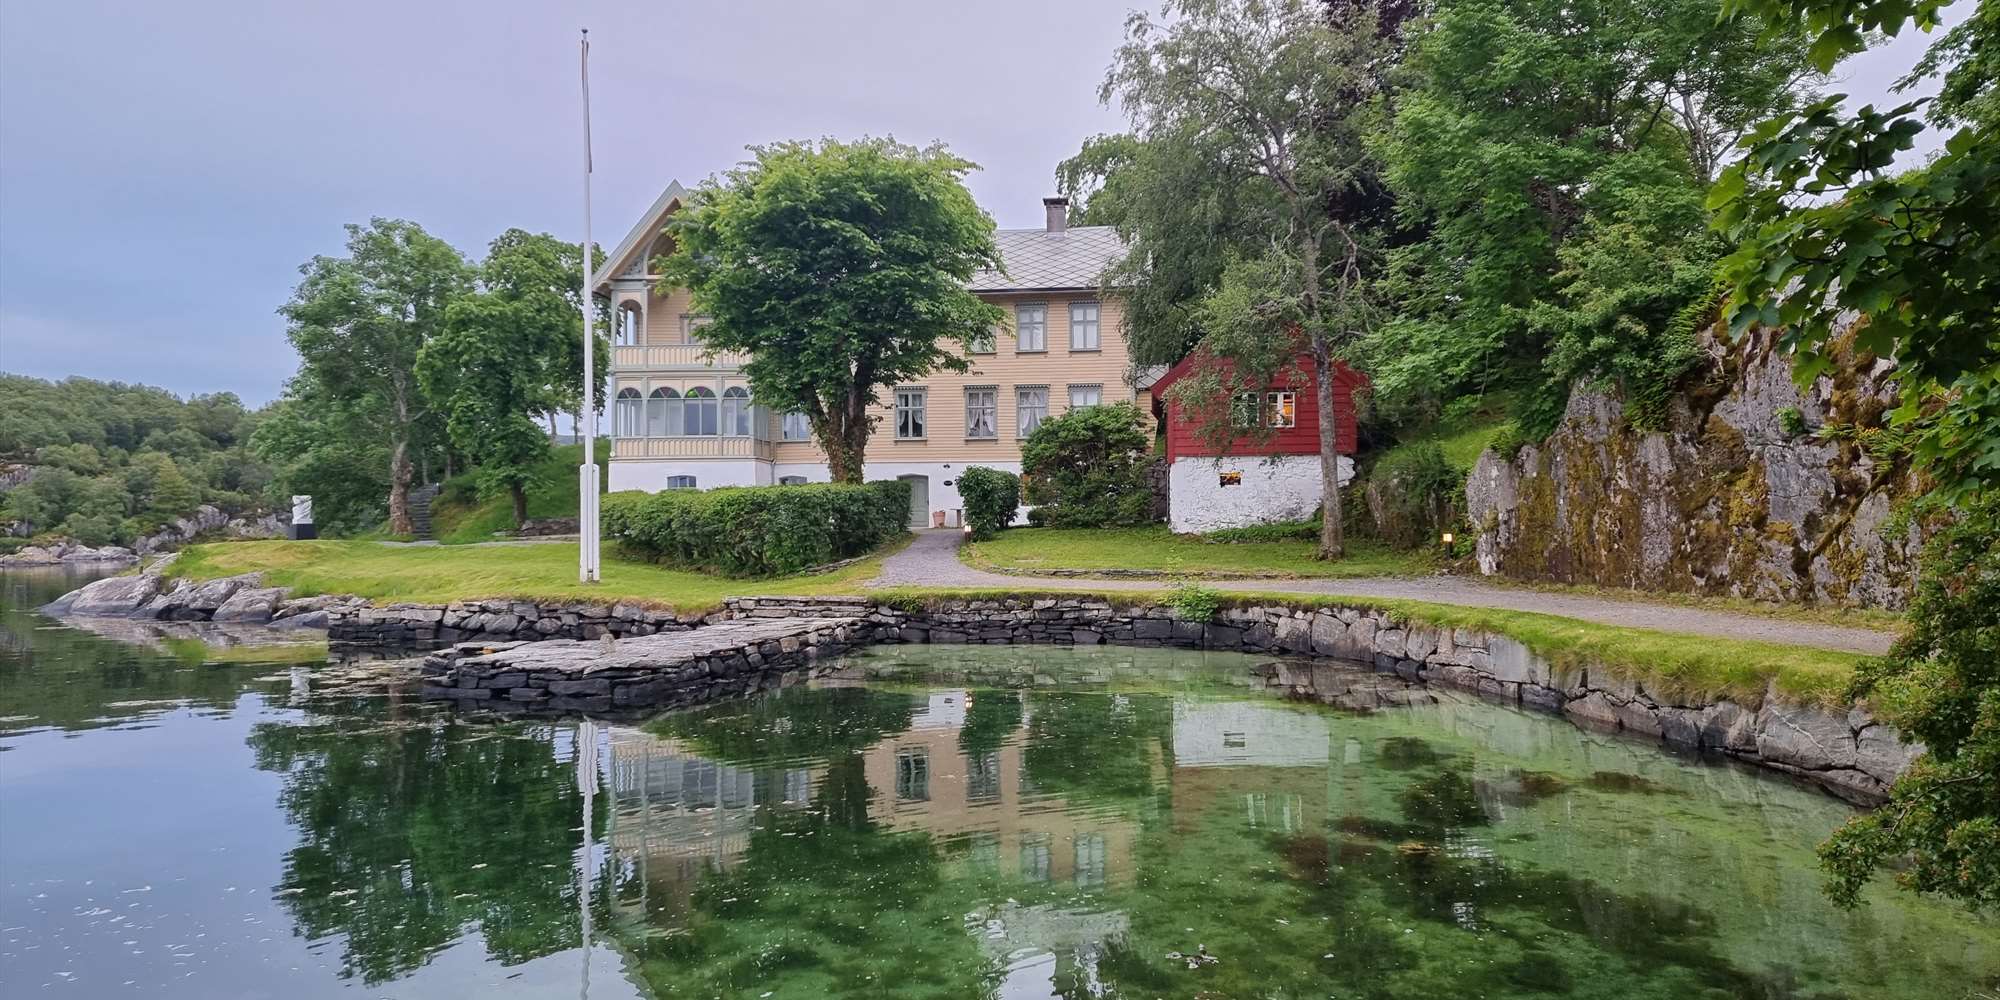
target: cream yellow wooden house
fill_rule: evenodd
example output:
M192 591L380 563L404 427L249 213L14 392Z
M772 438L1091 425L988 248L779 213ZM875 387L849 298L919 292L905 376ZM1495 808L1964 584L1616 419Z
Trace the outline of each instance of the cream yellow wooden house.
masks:
M934 376L884 392L865 462L867 479L904 479L912 485L912 524L957 523L962 506L955 484L962 470L977 465L1019 472L1021 443L1040 421L1075 407L1141 399L1127 346L1120 301L1100 293L1100 278L1126 249L1111 227L1069 227L1065 199L1048 198L1043 228L997 232L1003 268L975 275L970 288L1007 311L1007 320L970 353L971 370ZM595 280L597 293L614 308L610 488L615 491L825 482L829 469L802 416L769 410L753 398L740 369L745 357L709 351L701 341L703 318L693 310L687 290L663 286L648 265L672 246L662 227L689 194L674 182L611 253Z

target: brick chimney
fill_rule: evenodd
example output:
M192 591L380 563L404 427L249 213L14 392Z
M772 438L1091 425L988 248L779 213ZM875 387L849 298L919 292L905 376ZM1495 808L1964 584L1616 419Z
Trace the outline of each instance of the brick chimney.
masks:
M1043 201L1046 217L1046 231L1050 233L1060 233L1066 231L1067 225L1067 215L1069 200L1065 197L1045 197Z

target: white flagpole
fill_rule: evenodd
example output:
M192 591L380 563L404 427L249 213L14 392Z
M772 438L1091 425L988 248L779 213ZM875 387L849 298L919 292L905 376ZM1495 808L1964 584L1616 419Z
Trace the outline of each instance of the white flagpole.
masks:
M583 289L581 308L583 327L583 380L582 409L583 463L580 469L579 546L579 579L586 584L601 579L599 560L600 552L598 508L600 477L593 453L596 433L592 266L592 244L590 231L592 162L589 101L588 60L589 46L586 27L582 32L581 63L585 154L582 259Z

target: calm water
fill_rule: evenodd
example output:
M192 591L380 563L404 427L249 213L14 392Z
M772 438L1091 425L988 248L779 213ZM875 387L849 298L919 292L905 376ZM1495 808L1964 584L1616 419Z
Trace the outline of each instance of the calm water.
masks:
M1859 914L1839 914L1820 900L1810 847L1850 813L1827 797L1738 768L1700 764L1533 716L1448 696L1364 714L1283 702L1263 689L1252 658L1167 651L925 648L855 657L839 678L751 702L635 723L482 722L400 695L340 686L321 649L240 645L259 635L102 638L20 611L66 588L58 576L0 576L0 995L11 997L930 997L947 998L1968 997L2000 990L2000 927L1884 890ZM1323 684L1359 684L1358 702L1402 696L1387 680L1319 671Z

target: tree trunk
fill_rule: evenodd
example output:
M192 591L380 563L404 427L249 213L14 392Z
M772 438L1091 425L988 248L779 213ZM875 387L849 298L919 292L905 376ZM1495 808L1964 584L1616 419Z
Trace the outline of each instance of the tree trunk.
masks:
M514 524L517 531L523 527L527 518L527 500L524 484L518 480L509 483L509 489L512 501Z
M1335 380L1337 365L1327 354L1323 345L1315 345L1314 357L1323 502L1318 558L1322 560L1337 560L1344 556L1340 478L1339 416L1335 407Z
M827 454L830 476L833 482L859 485L864 482L865 450L869 436L870 424L866 398L860 387L849 390L847 397L837 411L828 409L823 425L814 427L823 451Z
M398 536L407 536L415 534L409 503L409 489L413 471L408 454L408 441L399 438L393 442L390 466L391 480L388 502L389 508L389 533Z

